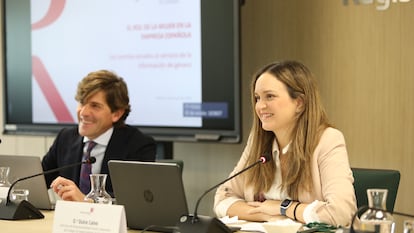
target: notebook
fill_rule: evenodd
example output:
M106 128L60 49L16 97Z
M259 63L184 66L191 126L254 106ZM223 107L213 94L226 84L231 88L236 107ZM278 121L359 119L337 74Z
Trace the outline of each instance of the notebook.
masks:
M152 231L173 232L181 216L188 213L188 209L182 178L181 168L177 164L171 163L126 161L110 160L108 164L113 187L116 204L124 205L126 214L127 226L132 229L144 229Z
M41 159L37 156L29 156L7 155L0 155L0 166L5 166L10 167L9 178L9 182L12 183L16 180L25 177L37 174L44 172L41 165ZM39 209L50 210L54 209L55 203L56 201L53 194L53 191L48 189L46 185L45 179L43 175L35 177L21 181L15 184L14 188L20 188L29 190L28 201L34 206Z

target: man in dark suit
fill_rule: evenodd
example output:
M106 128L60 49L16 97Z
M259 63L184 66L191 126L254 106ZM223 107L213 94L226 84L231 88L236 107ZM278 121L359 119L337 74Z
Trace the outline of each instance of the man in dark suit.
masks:
M51 147L42 160L43 170L48 170L79 162L85 160L88 144L95 144L89 155L96 158L96 162L89 167L89 172L94 173L108 174L106 185L106 191L112 195L113 191L107 163L110 160L154 161L156 154L156 145L153 138L144 134L136 128L125 124L126 119L130 111L128 91L125 81L112 72L104 70L100 70L89 74L79 83L75 98L78 102L77 112L78 126L71 128L65 128L60 131ZM66 169L45 176L47 184L64 200L77 201L84 201L85 196L89 191L89 187L84 188L85 184L90 185L89 180L85 182L85 165Z

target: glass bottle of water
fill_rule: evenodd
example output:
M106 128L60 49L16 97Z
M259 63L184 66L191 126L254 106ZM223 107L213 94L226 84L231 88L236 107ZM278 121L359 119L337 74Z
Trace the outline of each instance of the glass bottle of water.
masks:
M360 216L361 229L359 229L363 232L382 233L394 233L395 228L395 224L393 216L388 212L386 210L386 202L388 191L387 189L368 189L367 191L369 208Z
M112 197L106 192L105 187L107 176L107 174L90 174L91 187L91 191L85 196L85 201L91 201L95 203L110 204L112 204Z

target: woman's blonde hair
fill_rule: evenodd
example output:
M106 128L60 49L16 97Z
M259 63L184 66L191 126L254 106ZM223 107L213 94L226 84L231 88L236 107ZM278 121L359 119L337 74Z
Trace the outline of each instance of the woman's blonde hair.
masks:
M318 143L323 130L330 126L326 113L322 104L316 81L308 68L301 63L296 61L283 61L269 64L261 69L253 78L251 85L251 99L253 111L255 108L256 101L255 94L255 85L258 78L264 73L270 74L285 85L290 96L293 99L302 98L303 106L298 114L297 120L292 132L292 138L288 153L288 161L286 165L285 173L282 178L282 190L285 190L291 198L297 199L300 189L312 192L311 159L314 151ZM276 140L274 132L266 131L262 128L262 124L254 110L253 112L253 124L250 133L252 145L247 165L256 162L264 153L272 153L272 143ZM276 169L275 163L271 162L257 166L247 172L248 179L247 184L253 186L255 191L256 195L260 194L269 190L274 181Z

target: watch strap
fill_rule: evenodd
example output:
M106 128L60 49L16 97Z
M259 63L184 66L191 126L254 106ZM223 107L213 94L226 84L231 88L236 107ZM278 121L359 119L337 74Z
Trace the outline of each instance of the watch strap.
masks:
M280 207L280 212L282 216L286 216L286 210L289 208L293 201L289 199L286 199L282 201Z

